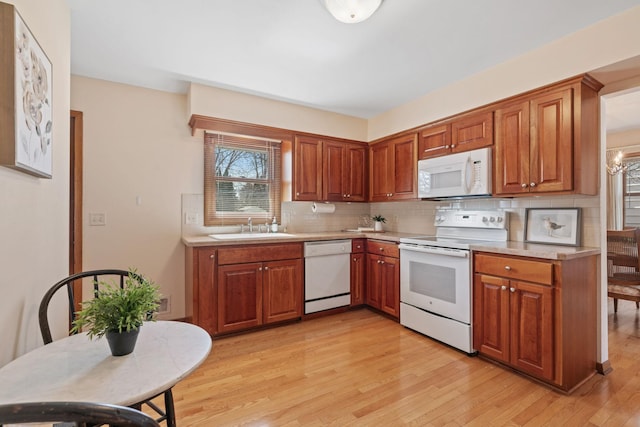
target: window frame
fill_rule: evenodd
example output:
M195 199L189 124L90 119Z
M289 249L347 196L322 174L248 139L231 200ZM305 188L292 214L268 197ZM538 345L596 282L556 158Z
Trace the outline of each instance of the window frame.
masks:
M250 217L252 220L270 222L274 216L279 223L281 216L282 158L280 141L275 141L243 135L237 135L219 132L207 131L204 136L204 156L205 160L204 187L204 226L234 225L247 222ZM216 162L215 153L216 147L221 145L234 149L261 150L270 151L267 175L267 179L243 178L221 178L216 176L215 169ZM216 204L217 183L221 181L228 182L259 183L269 185L269 199L271 206L267 212L245 212L247 213L217 211Z
M628 198L631 197L636 197L640 196L640 191L630 192L628 190L628 178L629 180L628 170L623 172L622 186L623 184L622 193L623 200L622 207L623 211L622 215L622 219L623 227L628 227L627 217L628 205L630 202ZM640 152L631 152L625 154L624 163L630 164L632 163L638 165L638 167L632 169L640 171Z
M191 116L188 124L191 130L191 136L200 135L200 132L226 133L281 141L280 147L281 159L281 190L280 192L281 202L291 201L292 178L293 174L292 167L293 145L293 139L294 131L280 128L213 117L193 114ZM203 209L203 226L230 225L238 225L237 219L235 223L216 221L208 221ZM206 159L203 161L205 174L208 169ZM244 224L249 217L248 215L244 218L239 218Z

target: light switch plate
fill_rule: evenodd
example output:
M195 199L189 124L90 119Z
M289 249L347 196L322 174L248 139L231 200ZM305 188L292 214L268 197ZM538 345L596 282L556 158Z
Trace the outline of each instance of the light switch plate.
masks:
M106 213L89 213L89 225L92 226L105 226L106 224Z
M199 217L197 213L193 213L187 212L185 214L185 223L186 225L190 225L197 224L198 222Z

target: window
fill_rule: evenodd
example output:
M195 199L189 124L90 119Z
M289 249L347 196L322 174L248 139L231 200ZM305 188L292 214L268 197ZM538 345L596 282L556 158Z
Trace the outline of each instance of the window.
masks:
M279 142L244 136L205 132L205 148L204 225L233 225L251 218L257 223L261 221L270 222L273 217L280 221L280 211L281 151Z
M629 166L624 173L624 227L640 227L640 156L636 155L638 153L633 153L628 160L624 162Z

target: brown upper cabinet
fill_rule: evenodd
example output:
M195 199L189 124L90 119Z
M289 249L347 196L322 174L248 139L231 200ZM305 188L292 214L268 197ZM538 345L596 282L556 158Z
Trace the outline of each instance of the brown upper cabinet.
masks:
M367 145L363 143L349 142L335 139L296 135L294 145L294 189L293 200L300 201L352 201L361 202L367 200L367 169Z
M570 193L590 195L597 195L598 181L598 117L599 113L597 92L602 86L587 75L556 85L550 86L498 105L495 111L495 196L537 193Z
M329 201L352 201L363 202L367 200L366 170L367 148L365 144L354 144L335 141L323 141L323 186L322 199Z
M370 191L370 201L387 201L417 198L417 132L405 135L394 137L371 145L369 150L370 162L370 177L369 181Z
M425 127L419 131L419 138L418 151L419 159L423 159L448 154L472 150L493 145L493 111L476 113L458 118L446 123L442 123Z

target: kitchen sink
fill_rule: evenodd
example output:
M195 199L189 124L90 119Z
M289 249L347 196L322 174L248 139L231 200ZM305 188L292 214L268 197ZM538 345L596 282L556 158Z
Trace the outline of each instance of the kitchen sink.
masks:
M295 237L295 235L287 233L225 233L223 234L210 234L209 237L218 240L230 240L253 239L271 239L278 238Z

